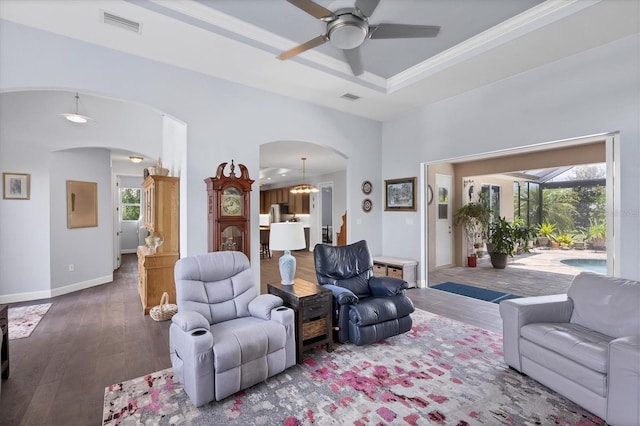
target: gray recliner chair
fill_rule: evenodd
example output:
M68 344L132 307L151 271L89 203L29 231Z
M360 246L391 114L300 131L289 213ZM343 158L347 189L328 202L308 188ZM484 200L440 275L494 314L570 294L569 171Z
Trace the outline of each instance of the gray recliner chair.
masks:
M504 360L509 366L527 375L568 398L605 420L609 425L640 425L640 334L640 282L587 272L576 275L566 294L505 300L500 303L500 313L503 319Z
M242 252L224 251L182 258L176 263L175 273L178 313L173 316L170 328L170 351L173 370L193 404L197 407L214 400L219 401L241 390L261 382L295 364L294 311L283 306L283 300L273 295L258 295L248 258Z

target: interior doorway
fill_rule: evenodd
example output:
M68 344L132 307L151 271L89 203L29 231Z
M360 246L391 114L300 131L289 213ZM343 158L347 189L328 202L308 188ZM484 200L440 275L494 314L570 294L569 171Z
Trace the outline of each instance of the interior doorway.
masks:
M321 242L325 244L329 244L333 245L334 240L333 235L333 183L331 182L319 184L319 188L321 195L319 198L320 203L321 221L320 219L321 231Z

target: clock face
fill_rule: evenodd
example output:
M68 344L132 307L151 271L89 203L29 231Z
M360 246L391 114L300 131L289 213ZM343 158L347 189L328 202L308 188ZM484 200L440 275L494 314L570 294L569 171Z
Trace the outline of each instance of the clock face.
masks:
M226 194L222 194L221 201L221 214L225 216L238 216L242 215L242 196L238 195Z

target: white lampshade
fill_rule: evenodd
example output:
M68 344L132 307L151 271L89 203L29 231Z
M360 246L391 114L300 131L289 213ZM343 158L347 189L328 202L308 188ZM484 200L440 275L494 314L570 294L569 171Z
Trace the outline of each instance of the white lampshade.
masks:
M275 250L279 251L305 249L306 245L303 223L285 222L283 223L272 223L270 227L270 233L269 246L270 250Z

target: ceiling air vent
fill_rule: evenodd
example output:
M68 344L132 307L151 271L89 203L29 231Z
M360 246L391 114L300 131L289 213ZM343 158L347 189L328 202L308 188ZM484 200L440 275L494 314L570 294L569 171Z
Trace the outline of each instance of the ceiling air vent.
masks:
M138 22L133 21L113 14L102 10L102 21L107 24L108 24L139 34L141 30L142 25Z
M341 98L350 100L354 101L360 99L360 97L356 95L350 93L346 93L342 95Z

